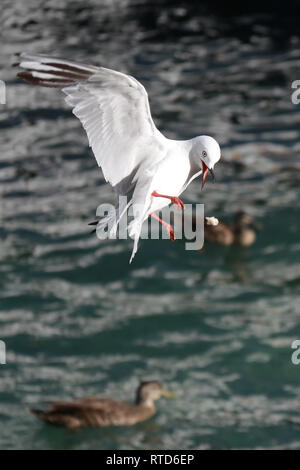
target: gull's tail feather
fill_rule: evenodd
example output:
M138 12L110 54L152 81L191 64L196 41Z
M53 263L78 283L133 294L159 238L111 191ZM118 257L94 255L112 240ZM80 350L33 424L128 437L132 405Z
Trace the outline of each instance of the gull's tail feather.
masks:
M127 202L121 200L118 207L110 209L105 217L103 217L98 221L91 222L89 225L97 225L96 230L97 234L100 235L104 233L106 228L107 228L109 234L108 238L113 239L117 238L117 230L121 219L131 204L131 201ZM102 239L102 236L98 237ZM92 233L94 233L94 229L93 231ZM103 237L106 238L107 236Z
M125 199L120 199L119 204L115 212L115 220L114 224L111 229L111 233L114 237L115 238L117 233L117 229L121 219L132 203L131 199L127 204L127 198L123 198Z
M141 233L142 228L142 224L139 220L135 219L129 224L128 229L128 233L130 237L134 239L134 243L132 252L129 264L131 264L133 260L138 249L138 244Z
M107 232L108 234L108 238L116 238L117 227L118 225L119 220L117 218L117 210L114 208L108 212L108 214L100 219L97 224L96 232L99 238L107 238Z

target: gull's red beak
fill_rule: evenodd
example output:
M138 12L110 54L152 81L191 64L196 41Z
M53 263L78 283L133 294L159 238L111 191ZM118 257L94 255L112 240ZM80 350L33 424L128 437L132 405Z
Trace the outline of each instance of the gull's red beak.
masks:
M207 176L208 172L209 171L212 176L213 180L215 179L214 173L212 169L209 169L203 160L202 161L202 188L200 189L203 189Z

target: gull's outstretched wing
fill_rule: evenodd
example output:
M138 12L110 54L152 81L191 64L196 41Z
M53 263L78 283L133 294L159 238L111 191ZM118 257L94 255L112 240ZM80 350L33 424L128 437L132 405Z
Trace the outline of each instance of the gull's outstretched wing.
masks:
M24 70L17 75L31 83L44 86L61 88L67 96L66 100L73 108L73 112L80 120L87 133L89 142L97 161L103 172L105 179L113 186L119 185L127 187L126 178L131 180L141 163L148 158L152 166L164 157L166 138L157 130L151 116L147 93L143 86L134 78L125 74L101 67L97 67L44 56L20 53L18 65Z

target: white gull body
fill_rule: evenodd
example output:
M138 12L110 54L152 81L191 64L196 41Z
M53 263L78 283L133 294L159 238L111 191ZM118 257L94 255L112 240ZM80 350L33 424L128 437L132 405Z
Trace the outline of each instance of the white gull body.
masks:
M200 136L184 141L177 141L166 138L156 127L152 119L146 90L136 79L131 76L112 70L44 56L21 53L17 65L25 70L17 75L31 83L43 86L61 88L67 96L65 101L73 107L73 112L80 120L87 134L89 142L98 164L102 169L105 180L111 184L118 196L126 196L128 202L118 207L98 224L103 227L110 220L112 228L111 232L115 233L120 219L127 209L132 206L133 218L128 227L129 235L135 240L130 263L136 252L143 222L147 219L150 214L170 204L172 200L165 197L154 197L153 192L173 198L180 195L194 178L202 174L204 183L208 169L212 171L221 154L219 144L210 136Z

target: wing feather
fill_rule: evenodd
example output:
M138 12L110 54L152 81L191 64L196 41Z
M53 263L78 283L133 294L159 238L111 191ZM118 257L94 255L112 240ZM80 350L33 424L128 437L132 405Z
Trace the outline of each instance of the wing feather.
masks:
M44 56L21 53L18 65L25 70L18 74L18 76L34 84L52 87L60 87L66 95L66 102L72 106L74 115L79 118L88 136L89 144L92 149L98 164L102 169L105 179L114 186L118 185L136 171L147 158L152 165L164 157L166 139L157 129L152 119L146 90L136 79L128 75L112 70ZM151 144L151 153L147 150Z

